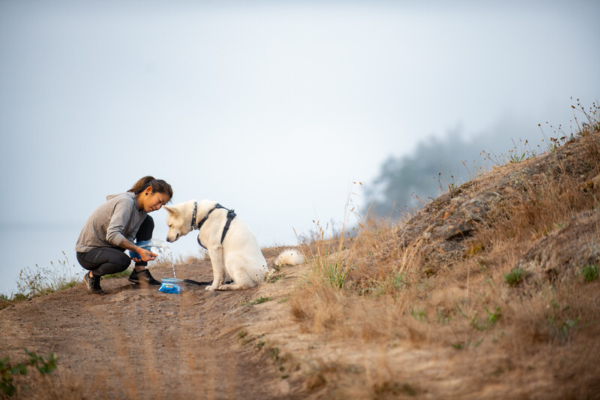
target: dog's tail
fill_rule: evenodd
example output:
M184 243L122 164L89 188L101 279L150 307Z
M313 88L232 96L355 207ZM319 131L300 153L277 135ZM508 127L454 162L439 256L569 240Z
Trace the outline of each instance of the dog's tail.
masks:
M288 248L281 252L275 260L274 264L277 266L290 265L298 265L304 263L305 260L303 255L296 249Z

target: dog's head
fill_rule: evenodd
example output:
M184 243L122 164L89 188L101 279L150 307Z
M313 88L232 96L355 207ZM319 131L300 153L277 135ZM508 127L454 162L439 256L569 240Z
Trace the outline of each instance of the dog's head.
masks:
M192 231L191 222L193 211L193 201L191 204L192 209L190 209L190 204L186 203L183 203L172 206L164 206L163 208L168 212L167 219L167 226L170 228L167 236L167 242L174 242L181 237L186 235Z

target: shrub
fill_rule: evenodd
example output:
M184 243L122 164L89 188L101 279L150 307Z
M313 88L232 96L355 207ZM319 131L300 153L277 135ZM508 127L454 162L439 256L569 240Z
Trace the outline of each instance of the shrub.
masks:
M47 359L25 349L25 351L29 358L26 362L14 364L10 363L9 356L0 360L0 388L6 395L11 396L15 394L17 389L12 377L19 375L27 375L28 369L30 367L35 367L40 373L45 375L49 374L56 369L57 358L54 353L50 353Z
M504 278L506 282L509 286L516 286L523 281L524 277L525 277L526 273L523 269L519 268L513 268L509 273L504 275Z
M581 274L583 275L585 283L586 282L592 282L598 279L599 275L599 268L598 264L594 265L589 264L584 266L581 270Z

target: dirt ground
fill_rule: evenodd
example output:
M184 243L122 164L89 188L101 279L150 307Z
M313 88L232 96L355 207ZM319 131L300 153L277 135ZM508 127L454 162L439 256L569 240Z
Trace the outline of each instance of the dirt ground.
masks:
M463 351L431 341L409 325L398 340L384 343L359 337L350 340L313 329L309 332L295 322L287 299L304 279L309 267L302 265L283 269L273 278L253 289L230 292L208 292L202 287L187 285L183 295L165 294L153 289L133 289L125 278L103 280L102 285L108 293L102 296L88 295L83 283L73 288L14 304L0 311L0 354L16 361L24 359L23 347L47 356L51 352L58 354L58 370L45 379L29 381L16 397L31 399L122 399L374 399L401 398L448 399L564 398L570 390L562 390L575 374L591 373L572 368L598 352L593 340L585 339L560 348L549 345L547 351L532 352L522 348L520 357L512 357L491 341ZM177 276L207 282L213 278L209 260L177 267ZM153 269L154 277L161 278L173 276L170 267ZM574 394L569 398L597 398L586 389L587 396ZM548 353L561 364L554 365L548 358ZM274 253L265 254L270 264Z
M259 317L262 304L250 305L261 288L230 292L207 292L204 286L186 285L186 290L182 295L159 293L156 288L134 289L124 277L101 281L107 295L88 295L83 284L70 289L18 303L0 311L0 354L16 361L24 358L23 348L46 355L52 352L59 356L58 371L50 376L61 381L52 383L52 388L21 393L22 397L87 398L171 398L232 399L236 398L263 399L303 398L303 387L299 382L284 378L271 357L258 345L243 345L244 327L250 325ZM208 260L177 268L177 276L200 281L212 281L212 271ZM153 269L155 278L172 277L171 268Z

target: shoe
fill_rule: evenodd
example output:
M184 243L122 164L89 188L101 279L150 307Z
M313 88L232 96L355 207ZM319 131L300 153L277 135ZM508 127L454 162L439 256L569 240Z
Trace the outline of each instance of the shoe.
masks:
M87 273L86 273L84 277L84 281L86 284L88 294L106 294L103 290L100 285L100 277L89 277L89 272Z
M129 281L137 284L139 283L143 284L160 286L161 282L153 278L149 271L145 269L136 273L135 269L129 276Z

